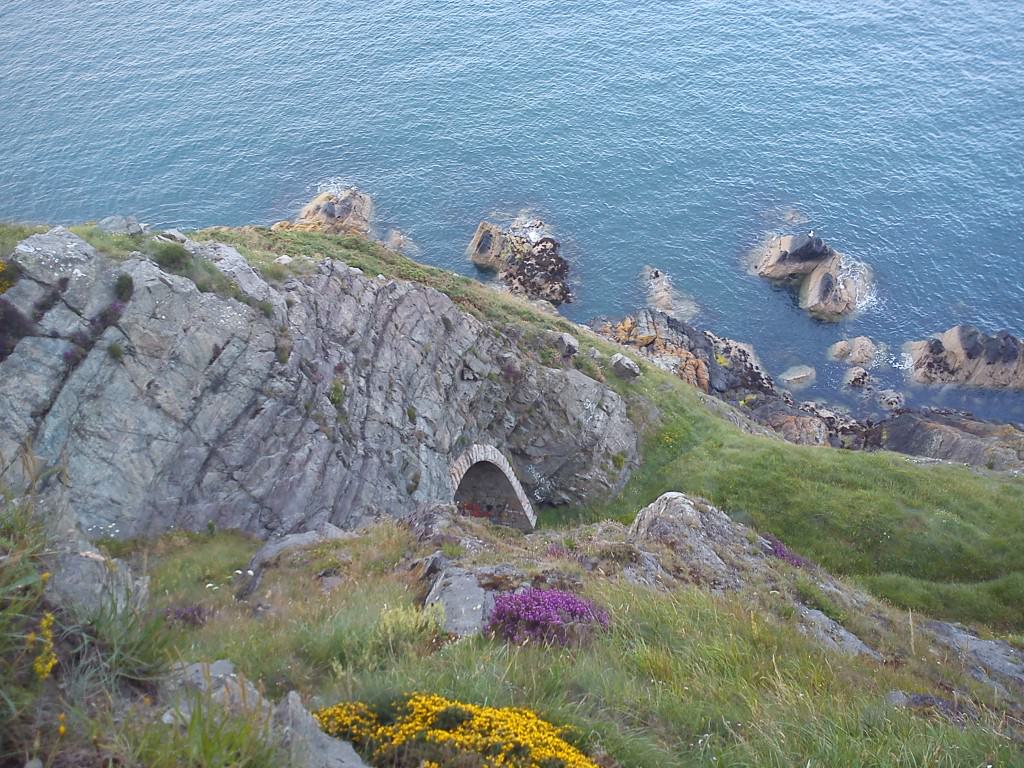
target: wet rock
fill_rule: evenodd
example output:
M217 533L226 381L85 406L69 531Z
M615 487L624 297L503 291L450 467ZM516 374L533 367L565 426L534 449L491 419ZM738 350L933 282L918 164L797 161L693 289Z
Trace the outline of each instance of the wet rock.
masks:
M821 263L832 254L832 250L821 238L810 235L776 235L771 237L761 246L755 262L755 271L759 276L773 280L788 280L808 275Z
M507 252L509 245L505 230L495 224L485 221L481 221L476 230L470 243L468 250L471 262L480 269L498 272L506 266Z
M846 387L856 389L865 389L870 385L872 378L869 372L863 368L855 365L844 374L843 385Z
M610 360L613 372L621 378L630 379L638 377L641 372L639 365L634 361L628 357L620 353L616 353Z
M891 411L896 411L904 408L906 400L904 394L895 390L890 389L886 389L878 392L876 400L882 408Z
M324 192L319 194L304 207L294 222L283 221L275 223L272 228L276 231L290 229L295 230L316 231L332 234L368 234L373 213L373 202L370 196L351 187L339 192Z
M144 228L134 216L113 215L104 218L97 222L97 228L109 234L127 236L137 236L144 234Z
M871 289L871 272L865 265L848 259L811 233L807 235L776 235L769 238L754 253L754 270L759 276L776 281L795 282L800 285L800 306L814 316L824 320L837 320L857 310L867 298Z
M790 368L785 371L779 376L779 380L788 388L792 390L797 390L805 388L815 382L816 378L816 372L814 368L806 365L798 365Z
M800 290L800 305L811 315L823 320L835 321L853 313L860 308L870 295L872 282L871 272L865 265L847 261L841 254L835 253L832 257L820 264L804 281Z
M952 384L991 389L1024 389L1024 342L1005 331L991 336L970 325L958 325L928 340L910 342L904 347L911 360L909 374L913 381L923 384Z
M1024 469L1024 431L1013 424L1001 424L980 420L968 414L949 410L927 409L920 411L901 411L883 423L883 445L886 449L908 454L964 463L999 470Z
M396 229L390 229L386 234L382 244L388 249L401 254L407 254L416 250L414 244L406 234Z
M505 230L485 220L479 224L468 249L470 260L480 268L498 272L499 277L511 292L536 300L546 301L555 306L572 301L572 292L568 285L569 264L560 254L560 243L549 232L544 222L520 216Z
M859 336L849 340L842 340L832 345L829 349L829 356L833 359L854 366L871 367L879 350L874 342L867 336Z
M663 313L680 321L689 322L699 313L699 307L693 299L679 292L675 287L672 281L664 271L646 265L641 272L646 291L648 307L652 310Z

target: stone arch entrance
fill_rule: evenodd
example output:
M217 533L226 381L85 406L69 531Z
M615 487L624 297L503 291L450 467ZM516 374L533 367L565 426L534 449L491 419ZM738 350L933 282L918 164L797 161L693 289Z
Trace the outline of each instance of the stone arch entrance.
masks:
M457 506L465 513L490 519L495 522L528 531L533 530L536 524L536 516L529 500L506 457L492 445L474 444L461 455L453 464L450 471L454 500Z

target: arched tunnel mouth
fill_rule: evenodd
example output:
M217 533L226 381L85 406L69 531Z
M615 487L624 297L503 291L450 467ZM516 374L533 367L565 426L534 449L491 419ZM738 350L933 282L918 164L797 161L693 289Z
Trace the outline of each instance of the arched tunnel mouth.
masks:
M471 465L462 478L456 490L454 500L460 512L469 516L488 519L492 522L517 528L532 529L532 524L515 488L502 469L490 461L482 460Z

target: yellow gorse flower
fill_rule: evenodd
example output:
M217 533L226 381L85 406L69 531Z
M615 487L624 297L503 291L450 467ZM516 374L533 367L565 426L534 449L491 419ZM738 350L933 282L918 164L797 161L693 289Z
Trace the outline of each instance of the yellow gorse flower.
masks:
M26 637L28 647L33 647L38 640L40 644L40 649L33 663L33 669L39 680L45 680L51 673L58 660L54 650L53 632L54 616L51 612L46 612L40 621L38 637L35 633L30 633Z
M483 758L481 765L487 768L538 768L555 765L565 768L597 768L596 764L564 739L567 730L548 723L529 710L516 708L498 708L461 703L433 694L413 694L406 698L395 721L384 724L368 706L358 702L345 702L316 712L315 716L323 730L331 735L351 740L365 752L372 752L371 760L383 762L405 746L416 744L435 745L452 751L478 755ZM439 763L425 759L420 768L432 768Z

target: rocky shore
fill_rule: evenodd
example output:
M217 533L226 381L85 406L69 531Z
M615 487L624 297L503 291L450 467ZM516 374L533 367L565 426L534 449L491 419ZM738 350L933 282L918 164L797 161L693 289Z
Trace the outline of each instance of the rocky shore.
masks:
M561 245L542 221L520 216L505 229L485 220L480 223L468 247L469 259L481 270L495 272L512 293L547 302L555 307L572 301L572 292L568 284L569 263L560 255Z

